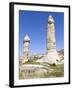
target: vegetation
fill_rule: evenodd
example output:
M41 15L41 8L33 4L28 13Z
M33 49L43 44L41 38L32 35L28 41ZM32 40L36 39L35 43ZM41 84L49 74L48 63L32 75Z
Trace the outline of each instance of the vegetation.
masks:
M40 63L38 62L36 62L29 60L23 64L36 64L40 65Z
M49 66L54 70L48 74L50 75L48 76L53 77L63 77L64 75L64 64L59 64L55 66Z
M28 62L26 62L25 64L35 64L35 65L43 65L44 67L48 68L47 72L45 73L36 72L35 74L34 72L29 72L29 73L27 73L27 75L26 75L26 72L25 72L25 75L24 72L20 72L19 77L20 79L26 79L26 78L28 79L28 78L50 78L50 77L63 77L64 76L64 64L58 64L57 66L56 64L49 64L49 63L39 63L39 62L32 62L32 61L28 61ZM27 76L28 75L28 76Z

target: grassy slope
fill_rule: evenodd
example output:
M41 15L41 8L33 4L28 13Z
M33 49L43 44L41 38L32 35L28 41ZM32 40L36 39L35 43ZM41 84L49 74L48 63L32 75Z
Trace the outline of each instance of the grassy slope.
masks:
M53 71L47 71L47 73L41 76L40 74L39 78L44 78L57 77L63 77L64 75L64 64L57 64L59 65L45 63L33 62L29 61L23 64L29 64L42 65L51 69ZM22 72L18 73L21 75L19 75L20 79L24 79L23 78ZM37 76L36 78L38 78Z

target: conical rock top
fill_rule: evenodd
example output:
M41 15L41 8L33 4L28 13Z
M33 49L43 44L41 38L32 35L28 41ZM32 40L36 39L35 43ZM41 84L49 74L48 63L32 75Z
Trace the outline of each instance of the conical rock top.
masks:
M54 19L53 19L52 15L49 15L48 20L49 25L50 24L54 23Z
M24 42L29 41L30 41L30 39L28 35L26 34L24 38Z

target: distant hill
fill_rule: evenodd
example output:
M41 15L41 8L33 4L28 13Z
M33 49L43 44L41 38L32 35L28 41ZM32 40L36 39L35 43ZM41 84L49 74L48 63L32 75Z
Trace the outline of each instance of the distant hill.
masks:
M58 53L64 55L64 49L62 49L58 51Z

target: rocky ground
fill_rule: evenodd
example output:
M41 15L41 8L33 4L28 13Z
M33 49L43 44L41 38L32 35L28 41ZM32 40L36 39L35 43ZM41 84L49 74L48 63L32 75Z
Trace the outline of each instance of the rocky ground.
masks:
M33 79L38 78L46 78L59 77L63 77L64 75L64 50L63 49L59 51L58 50L59 55L61 58L61 60L57 62L59 63L57 64L54 63L52 64L41 62L37 62L37 60L39 60L44 61L42 60L46 61L44 59L44 55L34 55L31 57L30 57L28 61L23 64L20 63L19 77L19 79L30 79L35 78Z
M56 64L50 64L52 65L45 63L47 64L33 63L29 64L31 63L25 63L22 68L24 68L20 71L19 76L20 79L25 79L38 78L45 78L58 77L63 77L64 75L64 64L54 65ZM26 68L26 66L27 66L27 67Z

